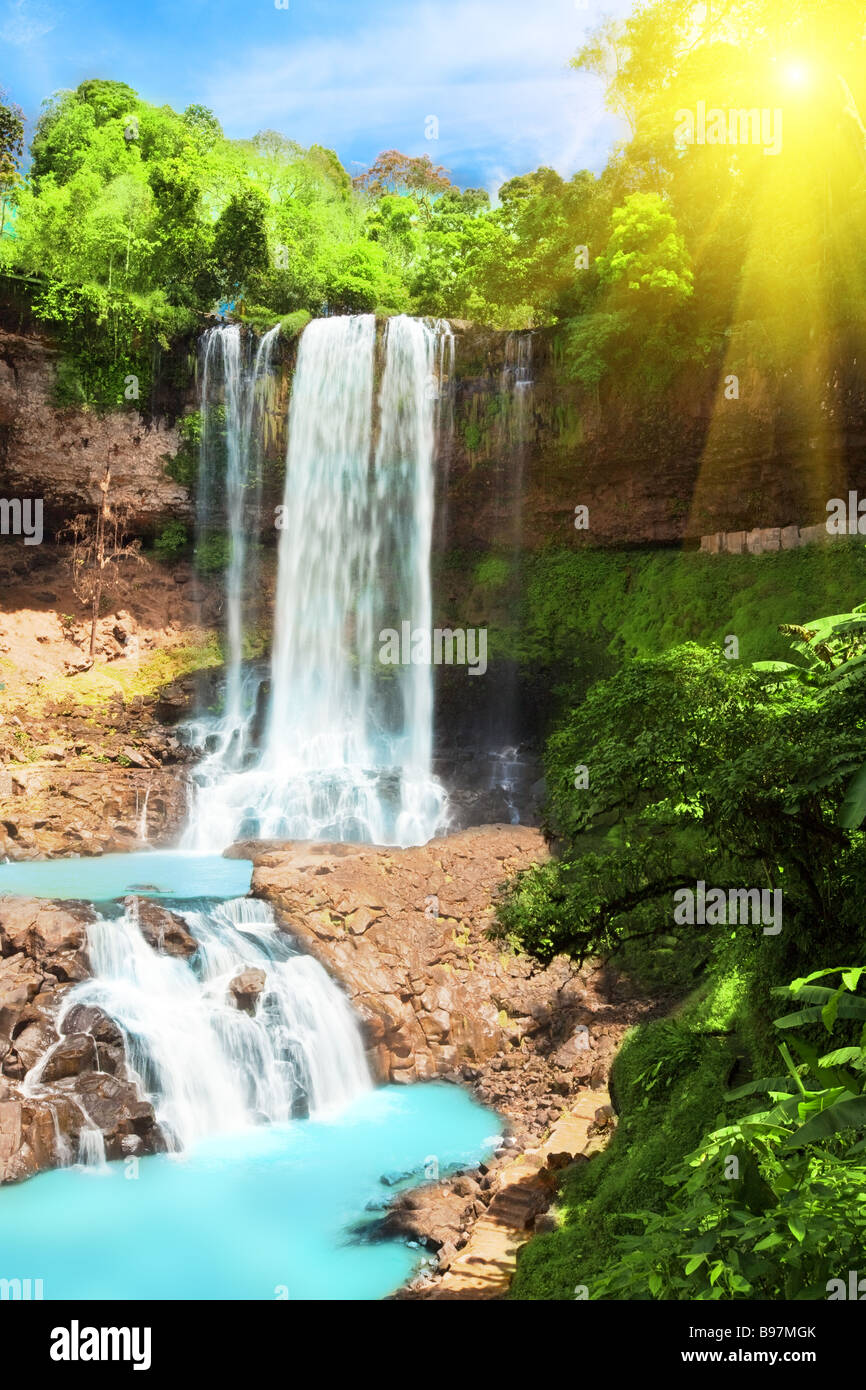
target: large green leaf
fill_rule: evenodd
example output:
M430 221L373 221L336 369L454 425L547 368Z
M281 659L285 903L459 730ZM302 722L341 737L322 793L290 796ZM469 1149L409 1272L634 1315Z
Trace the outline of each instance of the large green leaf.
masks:
M843 802L838 814L837 821L840 827L851 830L859 828L866 816L866 764L865 762L854 776L849 785Z
M839 1100L807 1121L804 1125L786 1140L782 1148L789 1149L801 1148L808 1144L822 1141L843 1130L850 1128L860 1129L866 1126L866 1095L852 1098Z
M823 1020L823 1007L816 1006L802 1009L774 1020L776 1027L787 1028ZM853 998L849 996L839 1002L837 1012L838 1018L848 1018L866 1021L866 999Z

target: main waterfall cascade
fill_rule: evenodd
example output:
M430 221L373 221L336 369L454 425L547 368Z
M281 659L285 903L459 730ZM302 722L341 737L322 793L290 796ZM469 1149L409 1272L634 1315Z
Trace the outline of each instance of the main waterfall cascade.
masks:
M282 1124L299 1115L323 1116L341 1109L372 1085L358 1023L347 999L316 960L295 950L290 937L278 928L268 903L240 897L181 912L199 948L190 962L154 951L140 930L135 899L120 918L96 920L87 930L93 977L74 986L65 997L58 1024L78 1005L97 1006L116 1021L124 1034L126 1064L140 1091L152 1100L159 1123L171 1149L183 1151L205 1136L238 1132L256 1123ZM252 1015L235 1007L228 986L241 972L253 969L264 971L265 985ZM87 1148L95 1133L88 1128L79 1161L97 1163L103 1159L100 1131L98 1153ZM53 1048L27 1079L27 1090L39 1095L40 1077Z
M185 846L196 850L220 849L238 838L334 839L405 845L427 841L442 822L446 795L432 774L433 683L430 665L380 666L379 632L405 622L429 630L432 619L430 557L434 504L433 470L439 371L454 358L449 325L396 315L385 324L381 383L376 394L377 334L373 314L315 319L301 337L292 391L268 711L261 750L249 753L250 700L244 708L240 641L231 646L225 712L211 729L213 749L200 765ZM252 417L249 408L229 409L225 418L249 439ZM235 598L238 615L245 549L233 553ZM250 443L234 446L237 458L250 457ZM227 398L232 353L224 353ZM262 370L264 339L253 375Z

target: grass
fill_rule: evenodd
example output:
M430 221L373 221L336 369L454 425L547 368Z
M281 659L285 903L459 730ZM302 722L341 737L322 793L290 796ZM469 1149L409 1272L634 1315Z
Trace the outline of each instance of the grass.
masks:
M159 649L135 666L124 667L118 663L95 666L88 671L73 677L58 676L43 680L34 691L27 691L27 712L36 717L46 714L52 705L60 704L71 713L74 708L98 710L118 697L127 703L138 697L147 698L157 695L164 687L187 674L220 666L224 658L217 635L211 633L202 642Z

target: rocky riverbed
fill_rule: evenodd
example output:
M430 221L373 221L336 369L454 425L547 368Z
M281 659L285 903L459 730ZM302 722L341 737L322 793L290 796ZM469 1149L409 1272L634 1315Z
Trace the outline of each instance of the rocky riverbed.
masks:
M506 1120L503 1143L482 1166L404 1191L392 1201L378 1228L383 1236L398 1234L427 1248L432 1259L410 1293L429 1292L469 1239L472 1228L497 1194L503 1169L519 1152L535 1148L580 1098L598 1092L601 1130L613 1122L603 1103L611 1062L625 1031L658 1007L639 996L628 980L596 962L579 969L562 956L545 967L490 936L497 890L508 877L548 855L541 832L528 826L496 825L468 830L406 850L337 844L249 844L233 848L255 862L252 891L273 903L281 924L341 982L365 1023L371 1064L380 1079L400 1083L437 1078L465 1086ZM555 1193L554 1165L526 1208L526 1221L541 1220Z

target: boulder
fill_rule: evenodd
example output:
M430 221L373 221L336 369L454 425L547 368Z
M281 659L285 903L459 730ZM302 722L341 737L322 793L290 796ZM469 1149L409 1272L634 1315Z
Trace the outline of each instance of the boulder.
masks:
M63 1037L56 1045L49 1055L40 1076L41 1083L48 1084L89 1071L98 1070L96 1045L92 1036L86 1033L74 1033Z
M265 972L258 968L251 968L242 972L230 982L229 989L236 1007L240 1010L251 1015L255 1013L256 1005L259 997L265 988L266 978Z
M126 910L136 915L139 927L145 939L153 949L170 956L188 958L197 951L197 943L181 917L148 898L131 895L123 899Z
M83 1109L84 1113L103 1133L107 1159L114 1159L124 1157L123 1138L134 1135L141 1139L143 1152L150 1153L164 1151L165 1144L156 1122L152 1104L140 1099L133 1084L100 1072L87 1072L64 1084L73 1086L71 1093Z
M89 975L87 952L87 925L95 920L94 909L87 903L70 901L60 902L30 898L0 897L0 955L5 956L22 951L47 973L62 981L80 981Z

